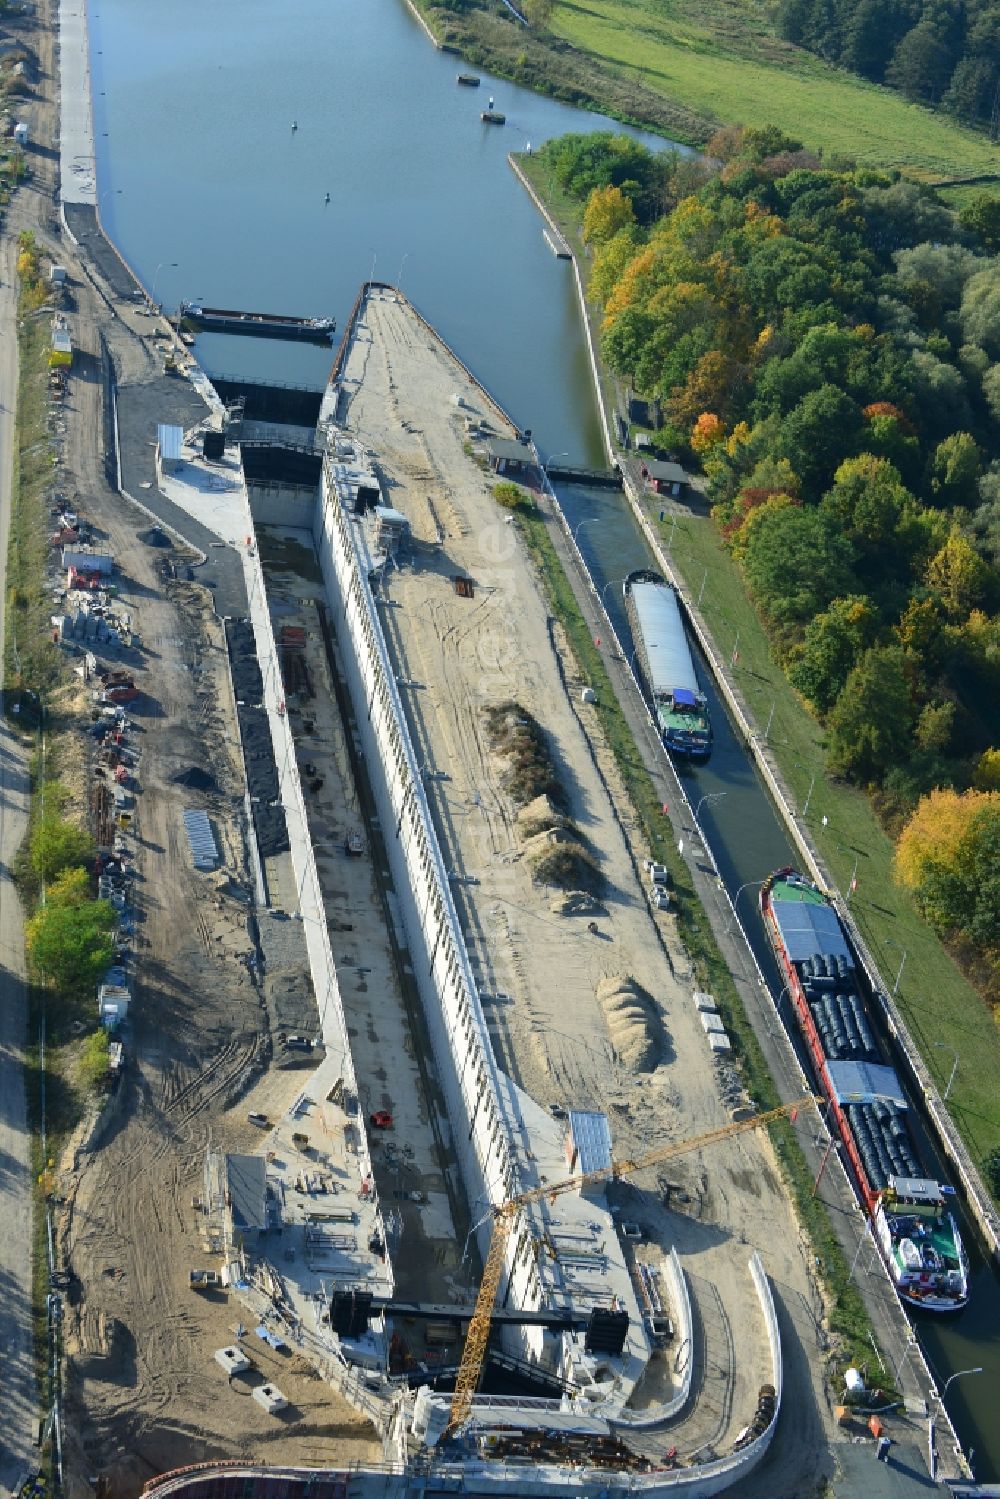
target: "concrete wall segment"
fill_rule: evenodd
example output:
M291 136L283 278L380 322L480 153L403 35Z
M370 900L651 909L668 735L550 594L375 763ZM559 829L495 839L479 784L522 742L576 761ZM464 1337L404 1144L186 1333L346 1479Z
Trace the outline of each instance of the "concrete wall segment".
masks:
M505 1201L519 1190L516 1164L510 1149L496 1064L425 795L420 768L409 734L367 575L359 557L350 519L336 498L334 468L327 459L314 536L325 584L332 623L341 643L344 668L370 770L398 902L440 1082L445 1095L454 1148L484 1257L492 1230L492 1215L482 1210ZM511 1293L523 1304L537 1304L538 1294L528 1264L512 1274Z

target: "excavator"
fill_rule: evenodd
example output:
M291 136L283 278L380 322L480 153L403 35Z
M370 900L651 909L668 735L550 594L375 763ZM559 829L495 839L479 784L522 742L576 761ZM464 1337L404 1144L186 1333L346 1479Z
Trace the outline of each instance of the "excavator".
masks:
M507 1248L519 1211L534 1202L554 1199L583 1185L602 1180L625 1179L647 1168L763 1127L783 1116L795 1120L800 1109L813 1105L818 1108L822 1100L808 1093L799 1100L728 1124L715 1130L656 1148L637 1157L620 1159L603 1168L534 1187L493 1208L493 1229L473 1316L470 1323L457 1376L445 1436L455 1436L463 1430L471 1413L472 1403L480 1382L498 1292L503 1275Z

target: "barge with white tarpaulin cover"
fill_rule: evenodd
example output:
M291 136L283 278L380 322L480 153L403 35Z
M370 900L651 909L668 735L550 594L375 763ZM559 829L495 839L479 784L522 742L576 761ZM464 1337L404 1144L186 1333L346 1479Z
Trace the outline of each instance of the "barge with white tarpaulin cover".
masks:
M955 1191L927 1174L912 1128L908 1099L877 1038L868 1005L871 994L868 979L829 896L807 878L786 867L766 879L760 893L761 915L791 1000L816 1078L829 1103L828 1123L842 1144L845 1161L898 1294L910 1305L937 1313L963 1308L969 1297L969 1264L952 1207Z
M706 760L712 751L712 733L707 700L700 688L676 589L653 570L641 569L628 573L623 586L625 607L640 666L643 687L648 696L663 743L670 752L678 757Z

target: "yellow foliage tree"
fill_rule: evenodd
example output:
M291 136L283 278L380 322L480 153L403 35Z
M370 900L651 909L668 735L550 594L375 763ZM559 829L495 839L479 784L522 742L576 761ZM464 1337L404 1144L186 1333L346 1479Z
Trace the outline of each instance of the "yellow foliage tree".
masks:
M960 793L948 788L937 788L922 798L900 837L895 854L895 870L900 883L912 891L920 890L931 868L946 869L955 862L963 839L976 816L987 808L1000 806L1000 792L972 790Z
M637 301L643 300L645 284L655 264L656 256L653 247L647 247L633 258L625 270L608 300L605 312L604 329L609 328L623 311Z
M750 510L742 524L729 538L730 549L739 560L745 556L751 537L764 516L769 517L779 510L801 504L798 500L786 493L776 493L769 496L765 502Z
M725 436L723 423L716 414L709 412L703 412L698 417L694 424L691 435L691 448L698 453L704 453L723 441Z
M901 645L907 650L921 657L929 657L932 648L943 632L944 622L936 601L929 599L918 600L911 598L894 631Z
M954 527L945 543L929 562L926 573L926 581L938 594L948 614L954 619L964 618L981 600L990 578L989 567L958 528Z
M1000 792L1000 748L990 748L983 753L977 764L973 779L975 787L979 790L989 792Z
M589 196L584 213L582 234L585 242L603 245L614 237L621 229L634 225L635 216L631 200L615 184L606 187L593 189Z
M638 249L637 232L633 227L626 227L600 246L595 255L590 278L590 290L602 307L606 305L619 280L636 254Z

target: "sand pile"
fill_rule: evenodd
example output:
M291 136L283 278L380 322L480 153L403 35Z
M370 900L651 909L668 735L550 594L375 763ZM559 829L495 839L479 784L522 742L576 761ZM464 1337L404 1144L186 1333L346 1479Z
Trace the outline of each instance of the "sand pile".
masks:
M605 913L601 902L591 893L578 890L568 890L554 897L549 904L549 909L552 914L560 916L584 916L591 917Z
M653 1071L657 1065L663 1052L664 1039L659 1017L651 996L629 975L609 975L598 982L596 993L614 1050L622 1064L635 1071Z
M517 824L522 838L530 838L537 834L550 829L566 828L571 826L570 820L561 813L550 795L543 793L532 800L517 812Z
M524 839L524 851L535 882L577 891L583 888L599 889L602 881L601 873L593 854L582 843L575 828L568 826L551 828Z

